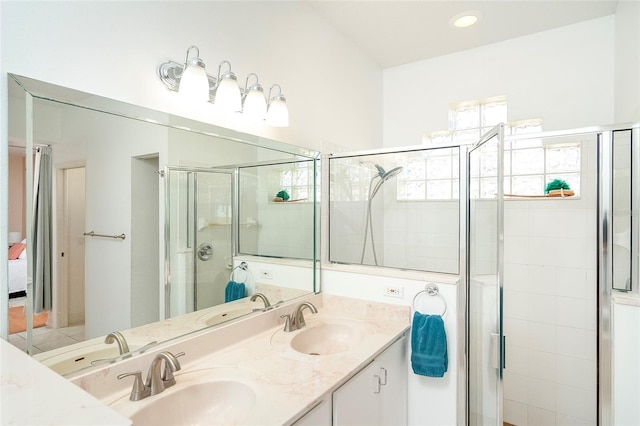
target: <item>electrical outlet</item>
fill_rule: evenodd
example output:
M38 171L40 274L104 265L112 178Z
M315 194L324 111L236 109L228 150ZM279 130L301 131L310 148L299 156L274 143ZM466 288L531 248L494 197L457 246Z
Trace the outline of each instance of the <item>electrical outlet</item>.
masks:
M273 279L273 272L270 270L260 270L259 273L260 278L269 280Z
M383 295L389 297L391 297L402 298L403 296L404 291L403 287L393 286L385 286L383 289Z

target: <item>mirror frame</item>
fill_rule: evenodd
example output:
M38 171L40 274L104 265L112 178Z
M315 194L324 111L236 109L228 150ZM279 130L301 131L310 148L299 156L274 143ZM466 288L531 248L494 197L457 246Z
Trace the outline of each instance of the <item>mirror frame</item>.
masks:
M314 161L316 177L313 181L314 190L313 199L314 206L313 213L313 258L309 259L312 276L312 289L306 294L319 292L320 282L320 260L319 255L320 233L320 202L317 196L318 181L317 176L320 165L320 152L254 135L248 134L179 116L164 113L147 108L59 86L8 72L8 85L14 82L24 90L27 107L25 149L27 158L26 162L26 200L33 199L33 164L32 160L34 143L33 126L33 100L38 99L71 106L155 125L186 131L204 136L217 138L295 156L303 157L305 161ZM26 305L27 327L27 354L33 346L32 339L33 298L32 255L33 244L27 244L27 294ZM89 97L93 100L106 100L116 103L118 107L110 110L100 105L69 99L74 98L76 93L78 98ZM32 203L26 203L26 241L33 241L33 232L30 225L33 212ZM161 345L194 332L199 332L206 328L216 327L217 324L167 338L156 344ZM109 360L111 362L144 352L149 345L129 353ZM171 117L189 123L190 128L170 122ZM234 242L233 256L261 258L259 256L240 255ZM134 115L122 111L140 110L144 114ZM8 321L1 333L8 338ZM8 313L8 305L3 298L2 309ZM68 374L73 374L95 367L91 366ZM5 297L8 303L8 287ZM70 94L64 97L62 93Z

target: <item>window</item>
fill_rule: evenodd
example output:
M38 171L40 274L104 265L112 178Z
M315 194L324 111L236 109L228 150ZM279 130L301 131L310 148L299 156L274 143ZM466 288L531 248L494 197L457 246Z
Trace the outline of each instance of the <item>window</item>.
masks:
M313 201L314 181L314 177L315 170L313 161L299 161L282 166L279 171L279 190L286 190L290 196L290 200ZM319 196L320 194L318 185L317 200L320 200ZM320 178L320 171L318 170L317 182Z
M571 144L555 144L539 139L527 139L523 140L505 141L504 152L504 193L516 195L542 195L546 184L555 179L561 179L567 182L574 192L579 196L581 149L579 143ZM506 123L504 130L505 136L533 133L542 131L542 120L534 119L507 123L507 98L502 96L483 100L463 102L450 105L448 130L428 133L423 136L423 144L430 146L468 145L476 142L488 131L499 123ZM413 200L450 199L457 196L458 176L455 172L448 178L442 173L417 172L400 175L398 183L398 199ZM497 171L486 167L487 164L495 164L495 153L486 152L478 159L478 163L470 166L481 171L481 179L471 182L471 195L492 199L496 194L495 179L482 179L496 177ZM455 152L450 152L451 158L446 160L441 158L440 163L460 161ZM415 170L429 169L429 162L422 165L414 165ZM451 190L445 188L447 178L451 184ZM435 170L443 170L443 165Z
M397 200L434 200L457 199L459 192L459 149L453 148L440 148L422 151L420 156L412 156L405 159L403 172L398 176L397 189Z

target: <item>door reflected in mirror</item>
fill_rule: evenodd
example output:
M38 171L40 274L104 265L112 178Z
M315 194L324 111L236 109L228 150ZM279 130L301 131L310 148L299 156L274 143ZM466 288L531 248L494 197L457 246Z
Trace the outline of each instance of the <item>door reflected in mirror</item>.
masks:
M10 228L25 235L26 248L21 268L9 260L9 270L19 270L12 279L10 306L32 306L36 313L43 309L47 318L44 327L10 334L11 342L64 373L110 361L121 352L115 342L105 343L106 335L119 330L131 352L266 308L262 298L249 299L258 292L273 305L316 291L316 275L318 187L317 182L318 152L169 115L18 76L9 75L9 206ZM37 236L43 232L39 221L31 233L26 202L33 180L49 178L51 211L38 220L50 223L50 284L39 284L38 269L32 266L46 258ZM49 146L51 153L50 173L34 165L32 174L23 172L34 160L33 149ZM224 297L230 283L242 281L245 290L230 301ZM283 189L301 199L278 203L273 200ZM32 104L34 121L26 120L26 106ZM50 296L52 307L42 306L42 294ZM66 362L83 357L83 363ZM242 261L247 267L237 270Z

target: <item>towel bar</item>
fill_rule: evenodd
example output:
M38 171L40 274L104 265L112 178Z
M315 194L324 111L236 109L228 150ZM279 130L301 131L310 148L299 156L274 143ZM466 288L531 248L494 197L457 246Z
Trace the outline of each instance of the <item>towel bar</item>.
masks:
M114 235L100 234L93 232L95 231L89 231L91 232L86 232L82 234L85 236L98 237L107 238L120 239L124 240L126 237L125 233L118 235Z
M445 298L439 294L439 289L436 283L430 283L426 285L424 290L422 290L415 295L412 304L413 311L417 311L416 306L416 301L421 294L425 293L431 296L438 296L443 300L444 310L440 316L444 316L447 311L447 304Z

